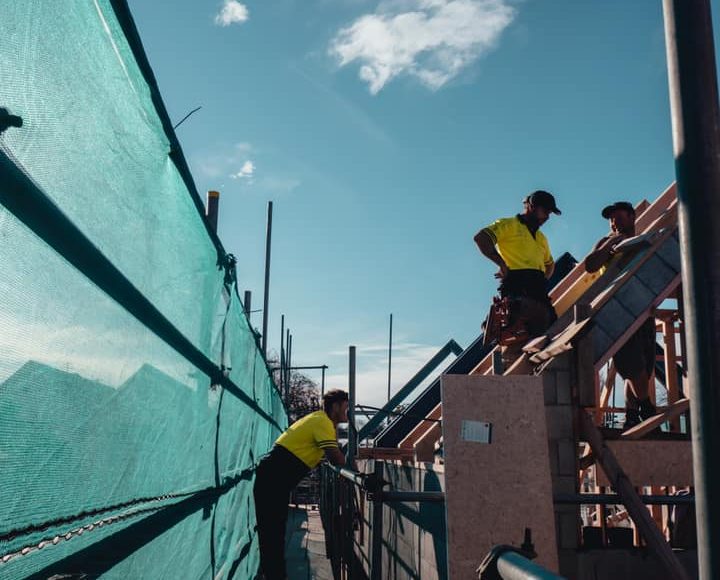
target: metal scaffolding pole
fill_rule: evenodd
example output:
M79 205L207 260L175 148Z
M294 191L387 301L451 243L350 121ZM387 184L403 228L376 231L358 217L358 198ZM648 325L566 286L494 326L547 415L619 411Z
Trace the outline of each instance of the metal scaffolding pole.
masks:
M348 382L349 390L348 429L347 462L350 466L355 459L357 448L357 434L355 428L355 423L356 379L356 346L349 346L349 378Z
M720 481L717 458L720 453L720 306L720 229L716 223L720 212L720 119L710 0L663 0L675 163L677 177L683 286L691 409L698 540L698 558L700 577L704 580L720 578L720 498L717 492Z
M279 383L280 392L283 393L284 378L285 366L285 328L284 330L285 317L283 313L281 316L281 338L280 353L279 368L280 366L279 375Z
M392 351L392 343L393 321L393 315L391 312L390 316L389 329L389 336L388 359L388 374L387 397L388 402L391 397L391 373Z
M269 290L270 272L271 250L272 228L273 202L269 200L268 205L267 221L266 240L265 265L264 297L263 314L262 347L263 358L267 358L267 341L269 314Z
M206 212L207 218L214 233L217 232L217 228L219 209L219 202L220 192L212 190L207 192L207 199Z

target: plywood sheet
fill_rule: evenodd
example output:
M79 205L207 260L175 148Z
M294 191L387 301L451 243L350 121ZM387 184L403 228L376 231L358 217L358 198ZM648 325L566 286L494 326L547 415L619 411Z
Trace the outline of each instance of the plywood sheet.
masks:
M616 457L618 462L634 486L650 485L663 486L675 485L680 486L693 485L692 447L690 441L632 440L607 440L606 444ZM602 470L598 469L598 485L604 486L610 484Z
M451 580L477 579L475 569L492 547L498 544L518 545L522 542L524 529L530 527L540 564L557 571L557 553L542 378L527 376L482 376L444 375L441 380L442 390L449 575ZM462 439L463 420L492 424L490 443ZM484 432L465 428L465 432Z

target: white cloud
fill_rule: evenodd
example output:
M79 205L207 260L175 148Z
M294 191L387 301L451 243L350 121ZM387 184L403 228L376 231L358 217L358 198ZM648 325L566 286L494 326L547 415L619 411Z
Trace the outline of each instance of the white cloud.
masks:
M387 344L356 345L357 365L356 379L358 403L380 407L387 401ZM430 345L406 342L393 345L392 366L392 391L393 395L413 377L438 351L440 347ZM346 372L328 374L326 378L326 388L347 388L348 377ZM455 358L451 355L444 361L439 366L406 400L410 401L436 377ZM331 352L330 357L342 357L343 363L348 351Z
M249 155L254 149L250 143L244 142L237 143L228 151L219 152L217 151L197 157L195 161L200 172L209 177L216 178L227 175L231 172L235 173L237 167L247 161Z
M242 23L248 20L249 16L248 8L243 4L235 0L225 0L222 8L215 18L215 24L225 27L235 23Z
M392 79L402 74L414 76L433 91L439 89L458 74L461 70L481 57L495 46L501 34L514 19L516 11L507 0L402 0L381 3L375 13L362 16L347 27L340 30L331 42L329 51L342 67L357 61L360 66L359 77L368 83L370 92L375 95Z
M255 166L253 162L247 159L243 164L240 170L234 173L229 176L234 179L246 179L251 180L254 174Z

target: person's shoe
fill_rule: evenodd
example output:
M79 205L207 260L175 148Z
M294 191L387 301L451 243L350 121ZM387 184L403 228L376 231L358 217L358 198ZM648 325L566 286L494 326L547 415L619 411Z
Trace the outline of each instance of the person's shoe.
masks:
M641 422L640 417L639 411L636 409L627 409L626 412L625 421L623 425L623 430L627 430L637 425Z
M657 413L656 407L652 403L649 398L647 398L639 401L639 415L642 420L646 420L656 415Z

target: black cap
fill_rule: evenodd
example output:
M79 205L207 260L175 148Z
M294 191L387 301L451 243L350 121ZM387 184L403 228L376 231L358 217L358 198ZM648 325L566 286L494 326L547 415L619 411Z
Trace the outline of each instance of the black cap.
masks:
M623 201L619 201L605 207L602 211L602 218L609 219L613 212L617 210L623 210L635 215L635 210L633 205L629 202Z
M557 207L555 199L551 193L541 190L539 190L532 193L525 198L526 202L534 206L542 207L552 213L559 215L562 213Z

